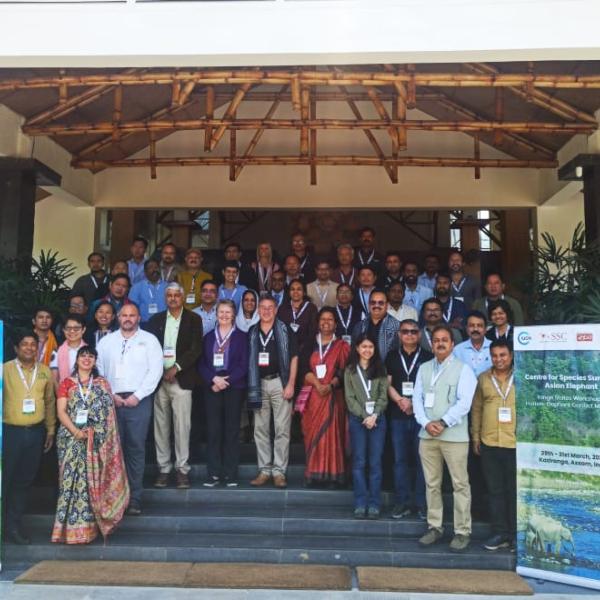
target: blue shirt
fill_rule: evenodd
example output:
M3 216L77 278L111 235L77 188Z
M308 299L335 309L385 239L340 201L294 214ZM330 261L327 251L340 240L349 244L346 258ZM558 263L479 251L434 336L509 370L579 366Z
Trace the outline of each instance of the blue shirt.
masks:
M163 281L153 284L145 279L133 285L129 294L129 299L137 305L139 309L142 322L146 322L155 314L163 311L167 309L165 296L165 292L168 282Z
M214 329L216 325L216 309L214 305L210 312L206 312L201 305L196 308L192 310L201 317L203 326L203 336Z
M415 290L411 290L406 286L405 293L403 303L414 308L419 312L420 312L422 306L425 301L433 296L432 291L430 288L417 284Z
M144 266L145 260L143 260L139 263L137 263L132 259L127 260L128 269L128 273L132 287L135 284L145 280Z
M233 301L236 309L236 314L239 310L240 304L244 293L248 288L241 284L237 284L233 289L229 289L224 286L224 284L221 284L218 289L218 299L227 299Z
M425 272L418 276L417 281L419 286L430 288L432 291L432 296L434 295L433 292L436 282L437 274L430 278Z
M470 366L476 376L478 376L485 371L492 367L491 357L489 349L492 341L484 337L483 346L478 350L474 347L471 340L469 339L455 346L453 352L454 356L467 365Z

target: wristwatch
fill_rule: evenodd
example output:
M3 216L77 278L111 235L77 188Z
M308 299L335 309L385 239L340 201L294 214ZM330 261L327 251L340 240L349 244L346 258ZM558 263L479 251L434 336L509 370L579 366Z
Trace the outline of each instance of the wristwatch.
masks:
M439 421L444 428L447 428L448 426L448 424L442 419L439 420Z

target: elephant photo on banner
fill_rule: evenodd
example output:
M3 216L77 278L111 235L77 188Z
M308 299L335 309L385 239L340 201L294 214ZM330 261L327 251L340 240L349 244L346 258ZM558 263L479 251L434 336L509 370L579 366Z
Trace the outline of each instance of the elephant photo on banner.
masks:
M570 529L557 520L540 514L533 514L527 522L526 539L526 545L530 551L558 557L562 554L572 557L575 557L575 545L572 534Z

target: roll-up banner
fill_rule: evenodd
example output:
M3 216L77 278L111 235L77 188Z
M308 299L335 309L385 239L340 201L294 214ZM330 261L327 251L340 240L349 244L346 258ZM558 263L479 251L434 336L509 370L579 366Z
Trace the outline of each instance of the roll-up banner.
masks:
M546 326L516 327L514 336L517 413L517 463L518 515L517 572L523 575L564 583L600 589L600 325L550 325Z
M0 319L0 514L2 514L2 458L3 436L3 422L2 418L3 412L3 362L4 364L3 349L4 345L3 342L4 338L3 331L3 321ZM2 519L0 519L0 560L1 562L2 550L1 546L4 532L2 530ZM0 571L3 569L0 561Z

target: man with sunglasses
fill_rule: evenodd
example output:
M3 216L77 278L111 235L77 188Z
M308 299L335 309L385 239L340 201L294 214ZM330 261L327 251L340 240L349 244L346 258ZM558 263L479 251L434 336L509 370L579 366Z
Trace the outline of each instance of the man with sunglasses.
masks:
M381 359L384 363L389 352L398 345L397 333L401 323L396 319L387 313L387 298L384 291L375 289L371 292L368 303L369 313L367 317L356 324L352 333L353 344L362 335L367 334L377 345Z
M387 411L387 416L393 449L394 461L394 484L395 500L391 518L401 519L415 512L421 520L426 520L425 482L420 459L418 454L420 425L415 420L412 404L413 390L417 372L421 364L432 359L433 355L420 347L420 332L417 321L413 319L405 319L400 322L399 337L399 349L388 354L385 364L387 369L389 386L388 393L390 400Z

